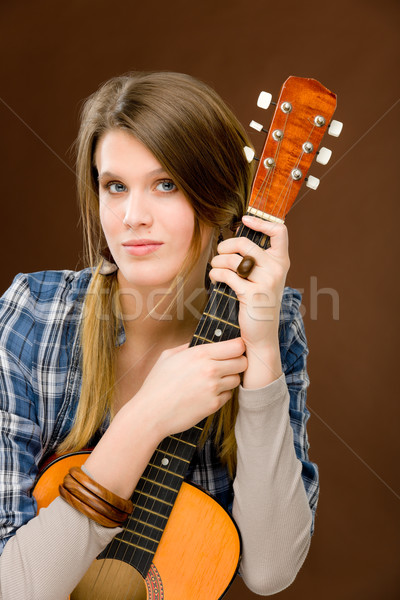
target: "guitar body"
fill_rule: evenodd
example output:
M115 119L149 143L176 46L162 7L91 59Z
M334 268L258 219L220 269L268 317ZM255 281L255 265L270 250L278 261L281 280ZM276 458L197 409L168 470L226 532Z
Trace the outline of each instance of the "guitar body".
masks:
M93 562L86 575L71 594L70 600L103 600L107 599L120 600L216 600L222 597L233 580L236 574L240 557L240 538L235 524L225 509L209 495L194 485L184 482L181 488L156 552L150 569L145 579L130 565L122 560L110 559L97 559ZM46 466L39 478L33 492L38 504L38 511L46 506L58 496L58 488L71 466L81 466L85 461L89 453L81 452L57 458Z

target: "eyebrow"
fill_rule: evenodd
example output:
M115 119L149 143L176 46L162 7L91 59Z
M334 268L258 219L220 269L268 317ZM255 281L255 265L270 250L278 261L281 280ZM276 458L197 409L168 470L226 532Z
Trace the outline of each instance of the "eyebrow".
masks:
M122 179L121 175L116 174L109 171L104 171L106 172L103 172L98 175L98 179L99 181L105 177L109 177L117 179ZM146 175L151 177L152 176L158 175L163 173L167 174L167 171L162 167L161 167L147 173Z

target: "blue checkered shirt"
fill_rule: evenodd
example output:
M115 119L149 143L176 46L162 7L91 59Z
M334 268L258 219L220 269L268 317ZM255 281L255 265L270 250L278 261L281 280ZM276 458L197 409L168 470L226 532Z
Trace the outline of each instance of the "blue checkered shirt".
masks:
M36 515L36 503L31 493L41 460L54 452L71 428L80 394L81 382L80 346L78 333L84 299L91 277L91 269L79 271L48 271L17 275L12 284L0 300L0 554L8 538L20 527ZM281 360L290 394L290 420L294 435L294 444L297 457L302 463L302 478L314 519L319 490L317 466L308 459L308 442L306 428L309 413L306 407L306 390L309 381L306 371L307 345L299 309L301 297L296 290L285 288L282 304L280 331ZM231 508L233 500L232 482L225 467L220 464L213 443L209 440L201 451L196 452L186 478L202 486L227 508ZM124 343L125 335L122 326L118 344Z

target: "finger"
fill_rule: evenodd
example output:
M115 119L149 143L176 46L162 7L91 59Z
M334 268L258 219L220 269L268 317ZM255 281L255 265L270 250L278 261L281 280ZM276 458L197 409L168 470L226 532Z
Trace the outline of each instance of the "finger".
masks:
M288 251L288 234L286 226L283 224L264 221L255 217L247 217L252 220L249 222L248 226L257 231L264 233L270 237L270 249L286 255ZM257 261L265 250L259 247L257 244L246 237L233 237L225 240L219 244L217 249L219 254L236 253L252 256ZM247 226L247 220L243 217L244 222Z
M223 254L221 255L216 255L211 262L211 266L215 269L229 269L243 278L251 281L255 281L254 272L257 265L255 259L246 255L243 257L237 254Z
M246 255L251 256L256 259L260 252L265 251L259 247L256 243L245 237L234 237L225 240L218 245L217 250L219 255L234 254L240 254L241 258Z
M213 268L224 268L229 269L234 272L236 272L238 267L241 262L243 258L240 254L219 254L214 256L210 263Z
M235 375L242 373L247 369L247 358L243 355L233 359L229 359L222 361L218 361L214 364L217 364L220 373L223 378L228 376Z
M163 351L161 355L165 357L171 356L180 352L188 348L190 344L186 343L176 347L170 348Z
M218 399L221 407L227 402L231 399L232 395L232 389L235 389L233 388L232 388L227 391L222 392L218 395Z
M259 231L268 235L270 238L271 249L273 247L278 250L282 247L282 248L287 250L288 246L288 232L285 224L264 220L256 217L245 215L242 218L243 223L248 227L256 231Z
M201 346L202 349L207 352L210 357L216 360L221 360L221 361L241 356L245 350L245 345L242 339L239 337L229 340L227 340L215 343L206 344ZM192 348L199 348L199 346L195 346Z
M212 282L219 282L227 284L231 289L235 292L239 299L245 295L246 290L245 286L253 282L251 280L251 274L249 279L244 279L240 277L234 272L225 268L212 268L209 273L209 276ZM254 268L253 274L255 270Z
M228 391L230 391L234 389L239 386L241 382L241 377L237 374L233 375L230 375L222 378L221 381L221 392Z

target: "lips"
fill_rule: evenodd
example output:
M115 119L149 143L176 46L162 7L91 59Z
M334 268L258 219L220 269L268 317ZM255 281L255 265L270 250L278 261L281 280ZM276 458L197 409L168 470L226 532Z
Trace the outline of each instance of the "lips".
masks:
M142 256L153 253L161 247L164 243L159 241L146 239L136 239L132 240L129 240L123 243L122 245L127 253L134 256Z

